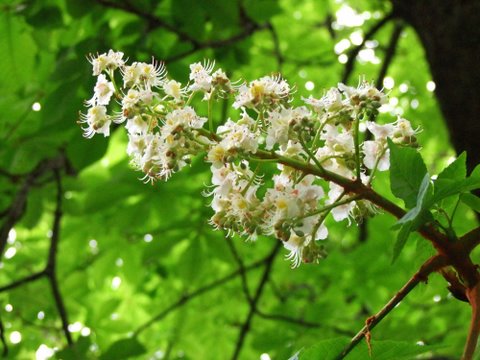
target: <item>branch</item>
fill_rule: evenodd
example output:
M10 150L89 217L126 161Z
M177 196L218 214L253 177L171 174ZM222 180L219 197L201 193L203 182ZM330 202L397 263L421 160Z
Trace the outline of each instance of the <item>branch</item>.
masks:
M41 161L31 172L26 175L25 179L7 211L5 215L5 219L0 229L0 258L2 257L6 246L9 232L24 214L26 207L28 194L37 179L46 173L55 169L59 169L65 166L65 158L62 154L54 158Z
M461 360L472 360L474 355L480 333L480 282L476 286L471 289L467 289L466 293L472 308L472 314L470 327L463 355Z
M58 169L54 171L55 180L57 188L56 205L52 230L52 235L47 264L45 271L45 274L49 280L55 302L61 321L63 331L67 340L68 345L71 346L73 342L71 335L68 329L68 316L59 287L56 271L58 245L60 238L60 226L62 215L62 204L63 192L60 172Z
M398 44L401 34L404 28L403 24L396 22L395 26L390 38L389 42L381 68L377 77L375 86L379 89L383 87L383 83L384 79L393 60ZM358 240L360 243L365 242L368 236L368 219L365 219L359 226L359 231ZM365 137L365 140L371 140L372 134L367 129ZM368 170L366 174L369 174Z
M223 39L211 40L200 43L196 43L191 49L185 51L171 56L165 59L165 63L173 62L177 61L186 57L200 50L209 48L212 49L225 47L233 44L246 38L251 35L255 32L266 28L266 25L261 25L253 23L249 23L245 26L243 31L237 34L227 38Z
M266 26L271 35L273 44L273 49L275 57L277 61L278 72L282 73L282 68L283 64L285 61L285 59L281 51L280 43L278 35L275 29L272 24L272 23L268 22Z
M361 43L353 49L349 51L348 55L348 59L345 65L344 71L341 82L346 84L348 81L350 76L353 71L357 55L359 54L360 50L364 47L366 42L372 38L382 27L396 16L391 12L370 28L366 33Z
M383 88L383 81L386 75L394 57L398 44L399 40L404 28L403 24L399 22L396 22L390 38L388 46L385 55L380 71L377 77L376 83L375 87L379 89Z
M12 283L0 287L0 293L6 291L14 289L18 287L37 280L45 276L45 270L43 270L33 274L20 279L12 282Z
M155 323L161 320L175 310L179 308L195 298L205 293L215 289L220 286L234 279L241 274L241 269L237 269L229 274L189 293L184 294L176 301L162 311L140 326L134 331L133 336L138 336L142 332ZM270 255L245 267L244 270L246 272L257 268L265 264L269 259Z
M183 41L189 42L194 46L199 44L197 40L174 26L166 22L162 19L153 15L152 13L148 12L144 12L134 6L127 1L123 2L114 1L108 0L96 0L97 3L106 7L121 10L131 14L135 15L144 19L153 27L162 28L178 36L179 39Z
M0 317L0 340L3 346L2 358L3 357L7 357L8 353L8 346L5 337L5 331L2 319Z
M351 180L332 172L306 162L283 156L271 151L258 150L255 154L256 158L274 160L279 163L301 171L305 173L314 175L335 183L343 187L345 191L359 195L361 199L367 200L396 217L401 218L405 215L405 211L394 203L379 194L369 187L356 180ZM480 279L480 275L467 253L465 252L462 244L450 242L447 237L429 224L425 224L417 230L423 237L431 242L440 255L444 256L449 259L450 264L456 269L468 287L474 286Z
M464 249L469 253L471 253L480 243L480 227L477 227L460 238L459 243L463 245Z
M232 360L238 359L241 350L245 339L251 326L251 322L253 317L257 310L257 305L260 298L267 282L268 281L275 257L277 253L281 247L281 241L276 242L274 247L270 254L267 258L265 264L265 268L255 293L253 297L249 307L249 311L246 318L241 327L240 331L232 357Z
M237 263L241 278L243 291L245 295L245 297L249 304L253 303L252 302L252 297L251 297L248 285L244 263L235 247L235 246L231 237L227 236L225 236L227 243L234 258Z
M447 264L446 258L439 255L437 255L427 260L420 268L395 295L390 300L378 313L366 320L366 325L354 336L350 342L335 359L336 360L342 359L353 350L356 346L377 324L381 322L383 318L389 314L395 307L401 301L422 281L426 281L428 277L432 272L436 271Z

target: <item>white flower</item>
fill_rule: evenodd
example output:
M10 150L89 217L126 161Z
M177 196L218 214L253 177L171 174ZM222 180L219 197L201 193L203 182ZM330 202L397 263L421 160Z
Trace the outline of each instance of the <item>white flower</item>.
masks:
M170 96L176 100L176 101L180 101L184 92L184 91L181 87L181 83L174 80L169 80L163 84L163 88L166 95Z
M384 142L372 141L364 141L362 149L365 155L363 162L368 169L373 169L378 158L378 162L377 169L380 171L385 171L389 169L390 164L389 153L389 149L386 149L386 145Z
M217 144L213 146L212 146L208 152L206 161L212 163L213 168L221 168L225 164L228 153L227 149L221 144Z
M331 210L331 213L334 219L334 220L338 222L348 218L350 213L354 209L355 205L354 201L336 207ZM344 191L343 187L340 186L330 181L330 190L328 194L329 199L325 202L328 204L332 204L337 201L339 197Z
M189 90L194 91L199 91L210 92L212 85L212 78L211 73L214 67L215 63L213 62L207 62L203 65L198 62L190 65L190 74L189 76L190 80L193 80L193 84L189 86Z
M112 82L107 80L104 74L99 74L96 84L94 88L94 96L86 103L91 106L100 105L108 105L113 94L115 90Z
M132 118L127 120L127 124L125 126L129 134L136 134L140 135L142 134L146 134L148 130L148 126L147 122L142 119L142 117L137 115Z
M327 111L331 112L332 111L336 111L342 108L344 105L342 101L342 96L337 88L330 88L327 92L321 99L316 99L311 96L308 98L301 98L305 103L311 106L318 112Z
M258 148L257 136L251 131L248 125L234 122L229 118L225 124L217 128L217 133L224 138L221 141L221 145L227 150L242 150L249 153L255 153Z
M289 135L290 123L292 119L292 109L287 109L282 107L281 109L270 112L268 116L268 125L266 141L266 149L271 150L275 144L279 144L281 148L285 148L288 143L289 139Z
M175 110L167 114L165 120L165 125L173 129L179 127L185 127L194 129L198 129L203 127L203 126L208 120L207 118L198 116L193 108L189 106L179 109Z
M95 57L90 54L89 60L93 67L93 75L97 76L101 74L104 70L114 70L124 65L123 56L123 52L114 52L113 50L109 50L108 54L104 53Z
M299 267L302 262L302 256L303 250L308 243L307 239L304 237L300 237L293 233L287 241L283 243L284 247L291 252L285 258L292 261L292 268Z
M392 137L392 136L396 130L396 126L395 125L390 123L391 124L380 125L374 122L368 121L367 120L366 125L368 130L374 135L376 141L377 140L386 140L387 137Z
M103 134L106 138L110 133L110 126L111 120L107 114L107 110L105 106L94 106L89 109L86 115L81 113L80 123L86 123L88 127L83 128L85 137L90 138L96 133Z
M252 81L249 86L243 85L240 87L233 106L234 108L247 107L255 107L260 104L274 105L287 100L290 93L290 88L287 82L279 76L274 77L266 76L256 80Z
M148 64L143 62L135 62L131 64L133 65L122 67L122 74L124 83L124 87L131 87L140 86L149 89L152 87L157 87L161 86L166 75L166 71L165 67L163 63L159 63L152 59L152 63Z

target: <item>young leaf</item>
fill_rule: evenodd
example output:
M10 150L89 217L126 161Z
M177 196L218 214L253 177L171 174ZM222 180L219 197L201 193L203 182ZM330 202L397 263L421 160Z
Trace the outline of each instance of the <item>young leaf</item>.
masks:
M403 199L407 207L411 208L415 206L417 202L417 194L423 179L427 171L425 164L420 154L415 149L397 146L388 138L388 143L390 151L390 161L391 165L390 172L390 184L392 193L399 198Z
M466 175L466 153L462 152L455 161L451 163L438 175L437 180L460 180L465 179Z
M392 260L392 264L394 263L400 254L403 249L410 234L413 230L412 227L412 223L411 221L404 224L403 225L397 235L397 238L395 242L393 251Z
M106 360L127 359L131 357L138 356L143 354L147 351L143 344L142 344L135 338L129 338L127 339L121 339L113 343L103 355L99 358L102 360Z
M480 198L477 196L473 194L469 193L465 193L460 196L460 200L465 204L475 211L480 213Z
M394 246L392 262L393 264L403 249L409 236L409 234L417 229L426 222L430 220L432 216L427 210L432 204L430 200L432 196L431 184L430 180L430 176L427 172L423 179L418 193L416 206L404 215L393 227L394 229L401 227Z
M413 343L402 341L392 341L388 340L378 341L372 340L372 354L370 355L366 342L362 342L356 347L352 351L346 358L349 360L363 360L367 359L382 360L405 360L414 358L418 355L424 354L440 347L436 346L421 346ZM342 351L343 347L349 341L342 338L335 338L321 341L315 345L295 355L289 360L311 360L315 359L329 360L336 359L339 353Z

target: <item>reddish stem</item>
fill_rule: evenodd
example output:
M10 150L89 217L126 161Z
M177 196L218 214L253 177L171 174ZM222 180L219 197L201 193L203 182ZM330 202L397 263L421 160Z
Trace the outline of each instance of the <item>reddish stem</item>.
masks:
M473 288L467 289L466 294L472 308L472 314L470 327L463 355L461 360L472 360L474 355L480 333L480 283L477 283Z

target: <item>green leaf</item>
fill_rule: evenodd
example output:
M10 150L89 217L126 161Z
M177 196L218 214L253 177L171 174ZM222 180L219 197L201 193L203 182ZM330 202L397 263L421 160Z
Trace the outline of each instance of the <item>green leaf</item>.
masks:
M396 260L403 249L409 236L409 234L417 229L423 224L431 219L431 214L427 212L427 211L431 204L429 200L432 196L430 175L426 173L421 183L417 198L417 202L414 208L413 208L402 217L393 227L395 229L400 228L394 247L392 260L392 264Z
M81 358L86 359L89 357L87 356L91 342L90 337L80 337L73 345L55 353L55 358L63 360L77 360Z
M289 359L293 360L326 359L324 360L333 359L342 351L344 347L348 344L349 340L345 338L337 338L333 339L324 340L319 342L315 345L305 350L300 352L297 357L295 356Z
M372 351L371 357L365 341L358 344L346 358L349 360L363 360L367 359L378 360L409 360L418 355L425 354L439 347L429 346L420 346L410 342L385 340L383 341L375 341L371 341ZM336 338L322 341L308 349L300 352L289 360L315 360L319 359L326 360L331 360L336 359L343 349L346 344L350 341L342 338Z
M105 137L100 136L96 136L90 139L86 139L79 134L73 138L66 148L67 155L74 169L78 172L100 159L107 151L108 141Z
M466 154L464 151L457 159L450 164L438 175L437 180L460 180L465 179L466 175Z
M58 7L52 6L47 6L46 7L42 7L39 11L32 15L27 17L27 22L31 25L38 28L47 28L49 29L59 27L63 25L62 14Z
M269 20L273 16L280 12L280 7L277 0L245 0L245 9L249 17L258 22L264 22Z
M434 184L435 189L433 198L431 202L436 203L448 197L459 194L472 191L480 188L480 174L478 174L474 171L471 176L465 179L459 180L441 179L437 179Z
M425 164L420 154L414 148L400 147L396 145L388 138L388 143L390 151L390 161L391 165L390 172L390 184L392 193L399 198L403 199L407 207L411 208L415 206L417 202L417 194L423 179L427 171Z
M460 196L460 200L465 204L475 211L478 212L480 212L480 198L477 196L473 194L469 193L465 193Z
M394 226L394 229L398 225L405 224L405 223L414 221L418 218L422 211L428 208L430 204L429 198L431 198L431 187L430 176L427 172L423 179L418 193L417 200L415 207L406 213Z
M397 238L395 242L393 252L392 259L391 263L393 264L396 260L400 254L404 247L408 239L411 232L413 231L412 227L412 222L404 223L397 235Z
M146 348L135 338L130 338L126 339L122 339L115 342L111 345L105 353L100 356L100 360L111 360L126 359L134 356L138 356L146 353Z

